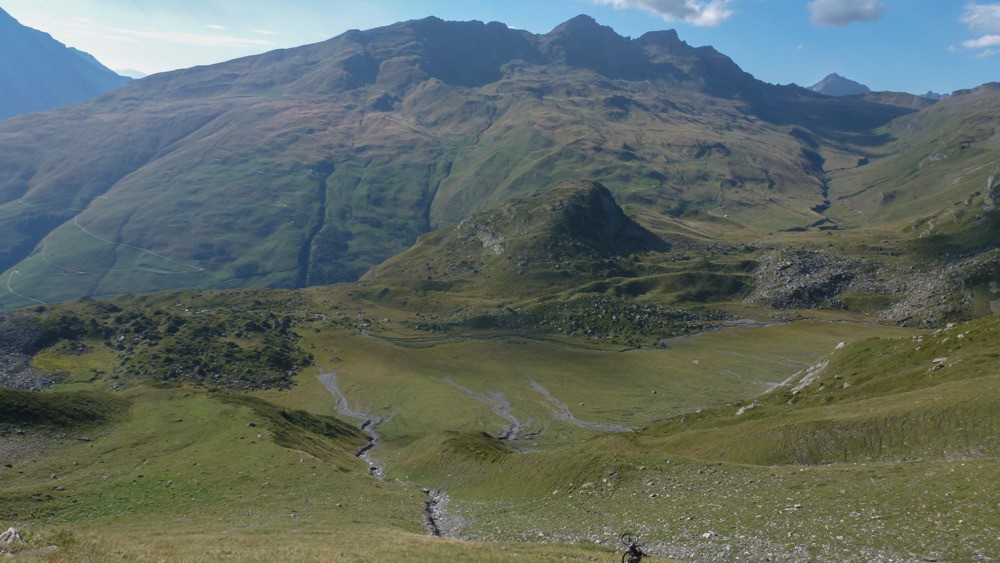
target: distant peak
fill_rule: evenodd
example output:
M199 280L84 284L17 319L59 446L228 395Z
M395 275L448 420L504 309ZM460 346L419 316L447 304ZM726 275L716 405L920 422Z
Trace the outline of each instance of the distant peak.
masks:
M871 91L870 88L862 84L843 77L836 73L831 73L822 80L808 88L813 91L822 94L835 97L844 96L860 95Z

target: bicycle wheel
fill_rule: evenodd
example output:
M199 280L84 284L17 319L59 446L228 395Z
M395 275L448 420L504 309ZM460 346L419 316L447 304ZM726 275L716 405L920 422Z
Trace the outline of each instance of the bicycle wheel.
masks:
M620 535L620 540L622 544L626 547L630 547L632 544L636 543L637 539L636 535L630 532L627 532Z

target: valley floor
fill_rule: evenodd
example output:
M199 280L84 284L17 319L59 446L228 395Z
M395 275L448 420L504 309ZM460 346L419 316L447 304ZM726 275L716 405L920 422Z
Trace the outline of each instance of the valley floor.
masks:
M520 338L456 340L416 348L317 323L316 330L298 327L318 366L300 372L292 388L235 395L194 386L160 387L104 379L85 366L65 374L55 392L110 387L131 405L127 416L102 425L63 428L8 423L2 427L0 525L18 527L26 536L18 560L212 560L419 561L454 558L482 561L547 560L605 561L620 558L619 534L635 531L656 560L986 560L999 557L996 431L994 418L946 419L918 405L967 404L970 413L991 412L998 373L978 363L998 322L956 327L950 337L875 325L810 321L725 329L671 342L668 349L629 351L587 350ZM853 398L843 395L869 385L851 365L862 357L888 358L921 345L937 356L936 344L950 348L951 364L933 371L922 362L909 392ZM982 433L956 433L947 456L920 450L918 433L927 422L944 427L978 424ZM880 455L847 439L840 453L823 450L827 432L872 432ZM434 512L446 537L431 537L424 526L429 497L448 500ZM913 446L900 456L891 444L898 426ZM102 353L97 349L72 356L78 366L95 365ZM790 379L804 385L794 397L781 383ZM35 360L54 364L64 352L49 352ZM375 439L365 461L355 456Z

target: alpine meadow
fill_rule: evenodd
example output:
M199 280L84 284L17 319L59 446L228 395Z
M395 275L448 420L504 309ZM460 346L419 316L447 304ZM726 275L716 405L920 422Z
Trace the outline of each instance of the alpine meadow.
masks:
M625 561L622 533L637 535L648 560L961 561L1000 559L1000 98L997 82L939 97L867 90L837 96L759 81L712 47L691 47L672 30L628 38L581 15L542 35L490 23L421 19L340 35L324 42L141 78L84 102L0 120L0 530L15 528L0 552L23 561Z

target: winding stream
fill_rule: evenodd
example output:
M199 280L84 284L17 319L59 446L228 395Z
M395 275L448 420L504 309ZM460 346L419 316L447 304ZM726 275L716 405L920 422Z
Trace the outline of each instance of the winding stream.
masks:
M635 428L618 424L584 421L577 418L572 414L569 408L566 404L555 397L544 387L536 381L532 380L531 385L533 389L544 397L552 406L552 415L555 419L563 421L579 427L602 432L630 432L635 430Z
M337 385L335 372L321 372L317 378L335 398L335 411L342 416L362 421L360 426L370 441L355 454L369 465L369 474L385 481L384 473L385 467L383 462L373 457L370 452L379 444L380 436L374 427L392 419L393 413L386 417L377 417L363 411L352 409L346 397ZM460 518L452 517L444 511L449 499L443 490L423 489L427 497L424 503L424 523L428 533L433 536L456 537L464 524Z
M490 407L493 413L502 418L508 421L508 425L502 434L497 437L501 440L514 440L518 438L522 429L522 424L512 413L512 405L504 393L497 391L486 393L482 393L476 392L461 385L450 378L445 378L446 382L474 400Z
M391 414L387 417L377 417L363 411L356 410L351 408L346 398L337 385L335 373L321 372L317 378L337 400L334 407L337 413L343 416L356 419L361 421L361 429L368 436L369 442L357 452L356 456L367 462L369 466L369 473L381 479L384 478L384 463L371 455L371 450L377 446L380 436L376 430L376 426L391 419L393 415Z

